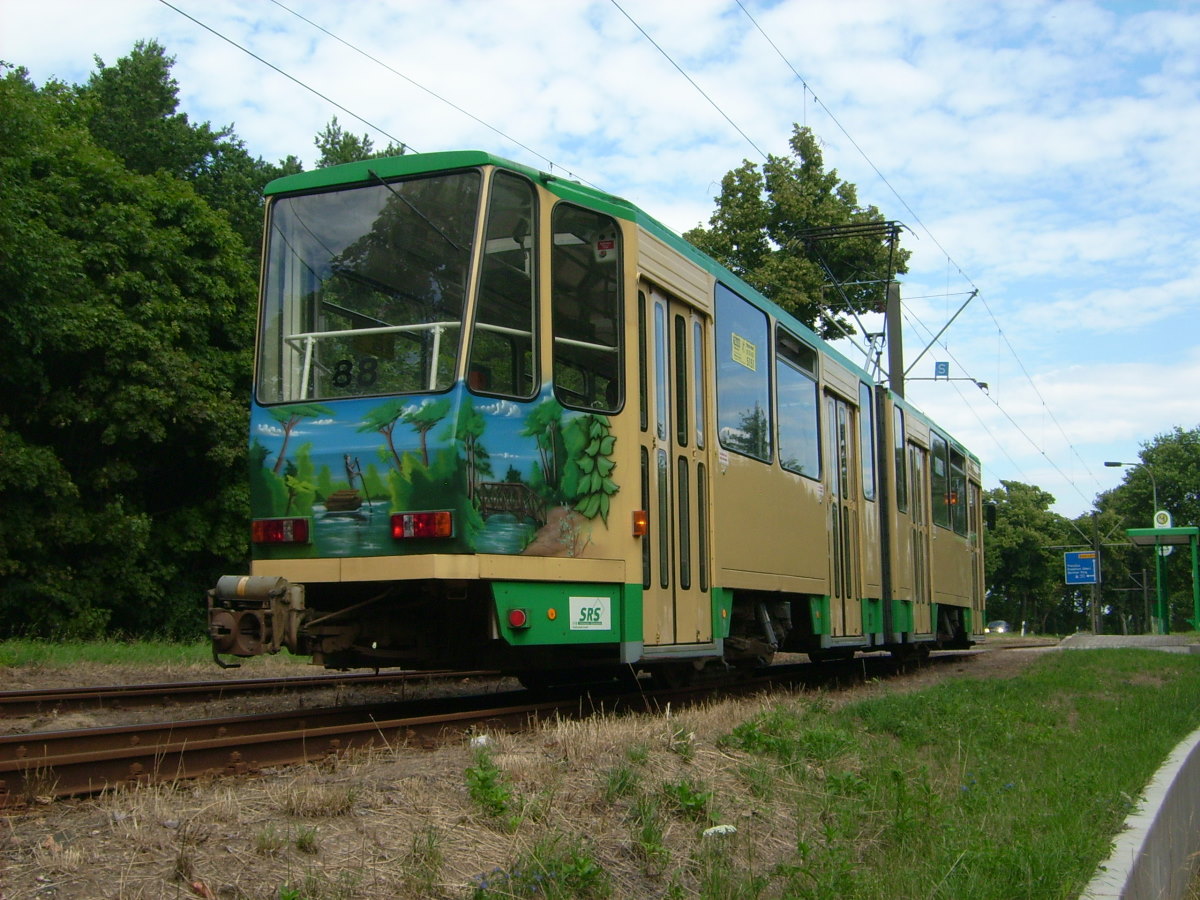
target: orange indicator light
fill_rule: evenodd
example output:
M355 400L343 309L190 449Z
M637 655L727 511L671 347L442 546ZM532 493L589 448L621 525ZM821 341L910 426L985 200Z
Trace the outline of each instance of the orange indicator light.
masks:
M632 515L632 532L634 537L640 537L645 536L648 532L648 514L646 510L635 510Z

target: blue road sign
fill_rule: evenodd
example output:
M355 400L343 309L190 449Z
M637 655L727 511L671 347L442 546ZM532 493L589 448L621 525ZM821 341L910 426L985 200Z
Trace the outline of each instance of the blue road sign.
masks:
M1096 551L1075 551L1064 553L1065 583L1070 585L1095 584L1098 580L1098 555Z

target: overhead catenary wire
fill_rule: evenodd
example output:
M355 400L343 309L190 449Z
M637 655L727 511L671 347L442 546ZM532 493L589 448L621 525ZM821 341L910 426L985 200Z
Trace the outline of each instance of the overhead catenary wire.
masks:
M1009 423L1050 466L1056 472L1070 485L1085 503L1090 502L1073 479L1064 472L1000 403L990 393L984 392L986 398ZM1012 458L1007 449L985 426L985 430L993 440L1000 451L1014 466L1023 478L1027 478ZM975 380L964 366L947 350L947 354L959 369L971 380ZM973 407L955 384L951 383L955 390L974 415L979 418ZM927 332L929 328L917 319L905 313L905 318Z
M616 0L610 0L613 6L625 16L629 21L701 95L755 150L764 159L769 158L746 133L687 73L620 5Z
M186 12L166 0L159 0L159 2L208 31L217 37L245 53L316 96L381 134L404 149L415 150L410 144L391 134L384 129L361 116L299 79Z

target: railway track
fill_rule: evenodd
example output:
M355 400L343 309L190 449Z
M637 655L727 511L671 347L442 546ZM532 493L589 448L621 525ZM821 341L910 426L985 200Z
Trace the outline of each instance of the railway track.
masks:
M906 664L888 658L862 657L836 664L777 665L734 682L701 683L677 689L620 691L613 685L535 694L528 691L286 711L264 714L0 736L0 807L10 807L48 798L88 794L140 783L260 772L271 767L324 760L356 751L430 745L478 727L520 729L543 715L576 716L601 708L610 711L649 711L701 701L715 693L752 693L783 685L827 686L893 676L906 670ZM952 663L979 651L934 656L928 664Z
M490 671L435 671L421 672L406 671L393 673L357 674L334 674L229 680L197 681L28 690L0 691L0 717L83 710L127 709L150 706L169 706L178 704L209 702L233 697L276 692L311 691L319 689L355 686L384 685L440 678L460 678L498 674Z

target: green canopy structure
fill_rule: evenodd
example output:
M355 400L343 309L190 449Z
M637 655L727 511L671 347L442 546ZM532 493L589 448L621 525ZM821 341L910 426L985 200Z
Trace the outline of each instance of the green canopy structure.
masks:
M1155 547L1156 601L1153 629L1154 633L1166 634L1171 629L1164 572L1164 557L1159 547L1189 544L1191 552L1193 615L1189 621L1193 629L1200 629L1200 554L1197 547L1200 542L1200 526L1145 528L1127 529L1127 535L1134 545Z

